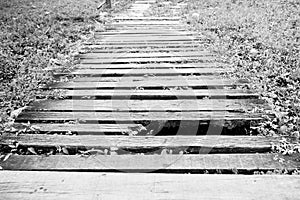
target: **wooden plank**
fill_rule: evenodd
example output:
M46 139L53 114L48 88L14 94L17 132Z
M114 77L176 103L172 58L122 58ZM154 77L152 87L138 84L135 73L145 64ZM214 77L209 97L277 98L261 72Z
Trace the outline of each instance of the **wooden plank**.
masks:
M204 39L200 37L182 36L151 36L153 35L148 36L144 36L128 37L122 37L121 35L113 36L101 36L95 35L94 38L95 40L99 40L100 39L104 41L111 42L117 42L115 41L122 42L136 42L140 41L144 42L153 41L179 41L177 42L186 41L198 41Z
M31 105L28 110L58 111L88 111L92 112L99 111L142 111L140 112L149 111L153 111L157 112L162 111L225 111L236 111L244 112L253 110L255 108L268 108L264 103L266 101L254 99L250 100L226 100L222 99L208 100L204 99L192 100L138 100L123 99L125 100L49 100L36 102Z
M152 69L163 68L173 69L188 68L197 68L195 69L202 68L225 68L226 64L219 63L213 62L215 63L184 63L180 64L176 63L161 63L141 64L134 63L130 64L113 64L115 65L107 64L81 64L76 68L79 69L139 69L154 68Z
M144 121L166 121L170 120L191 122L192 123L200 121L221 120L230 121L241 120L245 121L249 120L253 121L262 119L262 116L259 114L254 114L240 113L221 111L214 112L25 112L21 113L17 119L17 121L72 121L93 122L97 121L108 122L121 122Z
M220 89L226 87L234 87L238 84L231 83L233 82L229 80L216 79L212 80L188 80L180 79L177 81L172 80L160 82L152 80L139 81L133 82L126 82L121 80L120 82L73 82L57 83L53 84L48 87L50 89L130 89L156 89L154 88L160 89L172 87L184 87L183 89L189 90L187 88L202 89L207 89L212 90L218 88Z
M175 20L176 21L166 20L162 21L156 20L129 20L131 21L127 20L125 21L121 20L123 21L115 21L110 24L113 25L121 25L126 26L130 25L128 26L137 25L180 25L180 22Z
M116 17L111 18L116 21L138 21L136 20L141 21L177 21L181 19L182 18L176 17L134 17L122 16L124 17L120 16L116 16Z
M85 51L88 53L90 52L95 53L132 53L143 52L141 53L150 52L166 52L171 53L176 52L193 51L197 51L200 49L201 51L200 47L194 47L182 48L178 47L172 48L174 47L166 48L151 48L147 47L133 48L127 47L129 48L123 47L125 48L119 47L121 48L103 49L102 47L100 48L90 48L87 46L84 48L81 49Z
M223 136L219 135L199 136L114 136L92 135L79 135L75 136L63 135L27 134L17 136L14 134L5 134L0 137L0 144L5 145L10 145L18 142L19 145L25 147L58 147L56 146L71 148L102 149L109 149L114 148L118 152L125 154L135 152L135 153L144 152L156 153L163 149L172 150L174 154L180 151L191 153L199 153L203 154L210 153L259 153L270 152L273 144L279 144L280 137L247 136ZM34 124L44 131L66 132L72 130L76 130L81 133L84 131L89 132L86 130L79 130L78 126L73 124ZM97 131L91 127L86 126L87 129L93 132Z
M38 200L42 199L47 200L64 200L68 199L85 200L97 199L99 197L104 200L112 199L133 200L159 200L163 199L176 200L204 199L207 200L231 200L236 199L251 200L255 199L290 200L294 200L298 199L300 194L299 190L300 180L300 176L293 175L289 176L277 175L268 176L256 175L252 176L244 175L217 175L179 174L160 174L152 173L147 174L137 173L133 174L123 173L60 172L56 172L0 171L0 189L2 198L9 200Z
M121 76L109 76L101 75L103 76L93 75L75 75L76 78L73 78L72 81L77 82L129 82L150 81L154 81L161 82L174 80L174 76L170 75L166 75L155 76L151 75L137 76L125 76L127 75ZM177 80L207 80L216 79L216 75L201 75L197 76L193 74L193 76L184 76L178 75L176 76ZM64 77L65 76L71 75L73 74L63 73L55 73L56 76L60 75ZM240 82L237 79L236 83Z
M228 72L231 70L219 68L214 68L210 67L212 68L193 68L177 69L171 68L173 69L161 69L163 68L153 69L143 68L139 69L135 68L136 69L109 69L111 68L105 69L78 69L68 74L77 75L82 75L99 76L97 77L106 76L145 76L143 75L159 76L163 75L168 76L173 75L171 76L186 75L218 75L222 73ZM55 73L55 75L64 75L67 73ZM225 79L224 78L220 76L216 76L212 79L221 78ZM181 77L182 80L186 80L189 81L189 80L188 76L187 78ZM200 77L198 77L198 80L204 80ZM215 81L213 80L206 80L207 82L211 81ZM228 80L223 80L224 83ZM179 77L175 77L173 78L177 78ZM150 79L146 79L146 81L148 80Z
M129 43L127 44L134 43L159 43L157 44L164 43L181 43L196 42L194 43L200 42L202 42L206 39L204 38L197 37L177 36L166 36L168 37L160 36L138 37L134 38L130 37L123 37L123 38L119 36L109 36L101 37L103 36L97 37L96 36L92 39L96 42L100 42L108 44L109 43Z
M107 50L111 49L134 48L142 49L149 48L147 49L167 48L171 48L169 47L176 48L174 47L183 48L197 48L202 47L200 46L204 44L198 43L194 43L188 42L189 43L177 42L170 41L166 42L154 42L156 43L150 42L144 43L140 42L132 43L123 43L117 42L119 43L113 42L114 43L105 44L104 42L98 41L91 41L87 42L84 42L86 48L103 49L107 49Z
M205 62L216 62L217 60L217 58L212 56L208 56L190 57L180 57L176 56L178 57L173 57L153 58L111 58L91 59L81 59L81 63L86 64L107 64L112 63L110 64L119 63L140 63L159 62Z
M197 155L193 154L183 155L170 154L162 155L92 155L88 156L70 155L37 156L35 155L12 155L4 161L0 162L0 166L5 170L33 170L62 171L91 171L108 172L112 171L131 172L154 172L159 170L159 172L190 172L197 173L206 171L218 170L226 172L231 171L234 169L244 173L248 172L249 173L260 170L266 171L279 169L281 170L286 169L290 171L300 168L299 163L292 161L280 162L274 158L277 154L201 154Z
M106 31L100 30L102 31L97 30L96 29L95 34L104 35L109 34L107 35L111 35L118 34L116 35L123 34L127 34L131 35L131 34L135 35L137 34L142 35L146 35L151 34L149 35L156 34L163 34L180 35L184 35L195 34L198 32L189 31L185 30L181 30L177 32L173 31L174 32L170 32L170 30L169 30L152 29L148 30L126 30L114 31L110 31L104 30Z
M163 57L197 57L214 56L214 54L208 51L191 51L189 52L185 51L187 52L174 53L176 52L170 53L162 52L156 53L158 52L140 53L115 53L117 52L111 53L93 53L79 54L79 57L82 58L88 58L92 59L103 58L149 58L154 57L158 58Z
M12 126L18 130L25 129L32 133L52 133L50 134L57 133L74 133L80 135L93 135L116 134L132 134L136 133L134 131L140 130L144 130L145 129L143 125L134 123L128 124L97 124L99 123L91 124L68 123L58 123L54 124L48 123L36 123L30 124L29 128L30 127L34 127L32 130L28 129L28 125L26 124L16 123ZM41 137L47 137L45 135Z
M129 46L138 44L139 45L156 45L158 46L177 45L181 47L184 45L193 45L195 46L200 45L200 44L205 42L205 40L203 39L198 39L178 41L179 40L173 41L174 40L160 41L123 41L125 42L119 41L106 41L108 40L103 41L99 39L90 39L89 41L82 43L85 44L89 44L98 45L96 44L103 45L124 45Z
M221 99L226 98L257 98L260 96L256 93L250 92L251 91L237 90L216 89L212 90L133 90L135 91L129 90L119 90L69 90L64 92L63 96L67 97L78 98L102 98L125 99L150 99L148 98L155 99L192 99L208 97Z

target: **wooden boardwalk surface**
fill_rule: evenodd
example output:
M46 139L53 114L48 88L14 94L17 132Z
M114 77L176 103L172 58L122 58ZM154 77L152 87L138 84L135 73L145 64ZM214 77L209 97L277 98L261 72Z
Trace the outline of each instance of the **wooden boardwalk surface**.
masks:
M156 1L150 0L139 0L126 12L114 17L111 24L107 24L106 31L96 31L93 39L85 43L84 49L88 52L79 55L80 63L76 69L69 73L62 72L53 74L58 80L69 79L67 82L61 81L48 86L45 90L62 90L62 99L42 99L31 104L16 120L15 128L25 130L26 134L7 133L0 136L0 144L8 154L0 158L0 166L4 171L0 171L0 199L150 199L299 199L300 177L288 175L284 176L272 175L268 176L242 175L235 174L253 174L258 171L267 172L285 172L290 173L300 168L300 164L297 160L272 153L272 146L280 144L281 137L265 137L247 134L252 127L265 118L262 114L252 112L259 109L270 109L257 93L242 88L248 83L244 80L232 80L224 75L231 70L215 54L206 50L203 43L206 39L188 31L179 18L157 17L145 17L143 13ZM204 173L223 173L228 175L204 175ZM180 7L174 6L174 12Z

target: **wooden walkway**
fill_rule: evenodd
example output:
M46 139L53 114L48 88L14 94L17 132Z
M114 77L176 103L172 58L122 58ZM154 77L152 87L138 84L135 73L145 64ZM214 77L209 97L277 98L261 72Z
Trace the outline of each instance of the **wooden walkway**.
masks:
M178 18L158 17L145 17L143 13L156 1L150 0L137 0L128 11L114 17L111 24L107 24L105 32L96 31L93 39L85 44L86 53L80 55L80 64L74 72L54 74L60 81L67 77L71 81L54 83L44 90L63 89L63 99L41 100L34 103L16 119L16 127L26 130L27 134L6 133L0 137L0 144L4 150L15 154L10 153L0 159L0 166L4 171L0 172L0 199L76 199L295 199L299 198L300 177L291 175L281 176L248 176L235 174L253 174L257 171L264 172L284 171L290 173L300 168L300 162L271 153L272 145L279 144L281 138L254 136L247 135L251 126L264 119L261 114L251 112L255 109L269 109L256 93L242 89L246 81L228 79L224 74L230 70L217 56L206 50L203 44L205 39L192 32L188 32ZM207 173L228 175L203 175ZM173 7L175 13L178 6Z

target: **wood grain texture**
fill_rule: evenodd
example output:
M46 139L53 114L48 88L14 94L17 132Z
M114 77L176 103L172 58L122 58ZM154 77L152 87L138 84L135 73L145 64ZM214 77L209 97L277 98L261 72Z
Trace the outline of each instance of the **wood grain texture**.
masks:
M23 121L78 121L76 120L89 122L100 121L107 121L111 122L114 121L121 122L144 121L142 120L155 121L165 121L169 120L182 121L186 121L195 122L200 121L221 120L219 121L226 120L230 121L233 120L249 120L253 121L262 119L262 116L259 114L255 114L239 113L223 111L207 112L189 112L22 112L16 120Z
M271 151L272 144L273 145L279 144L280 138L276 137L250 136L227 136L217 135L195 136L115 136L93 135L79 135L75 136L65 135L26 134L17 136L14 134L5 134L0 137L0 144L5 145L9 145L14 143L17 141L19 145L27 147L55 147L57 146L71 148L78 148L83 147L88 149L97 148L107 149L116 148L128 153L133 150L137 152L145 152L150 151L154 152L160 149L172 149L174 153L181 151L185 151L191 153L247 153L258 152L262 153ZM98 131L92 128L96 125L86 126L86 129L79 129L84 126L61 124L34 124L34 126L39 128L44 131L54 131L52 130L68 131L73 130L89 132L95 132ZM139 129L138 125L133 125L127 129L132 131ZM112 126L111 131L118 128ZM118 125L122 129L122 124Z
M122 79L118 82L65 82L52 84L47 88L52 89L133 89L132 93L134 93L134 90L153 89L175 88L176 87L186 87L182 89L191 92L189 93L193 92L192 88L195 89L207 89L208 93L212 90L217 89L221 89L225 87L229 87L233 88L237 85L242 85L237 83L233 83L233 81L227 80L217 79L209 80L211 79L204 80L206 79L198 80L193 80L180 79L176 80L158 81L152 80L138 81L128 82Z
M137 76L147 76L147 73L149 76L153 76L158 75L156 76L165 75L171 76L186 75L216 75L215 79L221 78L225 79L222 77L218 77L218 75L225 72L229 72L231 70L219 68L194 68L180 69L182 68L177 69L171 68L173 69L165 69L161 68L153 69L146 68L124 69L112 69L108 67L107 69L78 69L71 73L71 74L78 75L83 75L104 76L108 75L113 76L128 76L132 75ZM187 80L189 80L189 77L173 77L173 81L179 78ZM203 78L199 77L198 76L198 80L201 80ZM149 67L151 66L150 64Z
M259 94L248 91L240 90L219 89L201 90L195 90L197 89L191 90L122 90L118 89L112 90L98 90L92 89L94 90L68 90L62 95L66 97L77 98L85 99L84 98L92 99L90 98L102 98L125 99L193 99L207 97L223 99L226 98L258 98Z
M218 68L225 68L226 66L225 64L217 63L185 63L181 64L173 63L160 63L142 64L133 63L131 64L112 64L114 65L108 64L81 64L76 68L81 69L148 69L146 68L153 69L157 69L166 68L170 69L193 68L197 69L202 68L213 68L211 69Z
M173 56L173 57L150 58L111 58L91 59L86 59L82 58L81 61L81 63L88 64L95 64L93 63L100 64L104 64L125 63L137 63L164 62L178 62L176 63L185 62L215 62L218 60L214 57L210 56L188 57L182 57L176 56L178 57Z
M69 171L97 171L108 172L112 171L129 172L153 172L157 171L162 172L185 172L202 173L206 170L220 170L226 172L230 171L234 169L244 173L262 170L264 171L280 169L278 170L286 169L290 171L295 170L299 168L299 163L291 161L280 162L274 159L276 155L274 154L197 154L199 155L191 154L186 155L176 154L164 154L160 155L92 155L88 156L72 155L55 155L49 156L27 155L12 155L4 161L0 161L0 166L5 170L28 170Z
M29 172L7 171L0 171L0 189L2 198L9 200L38 200L42 199L47 200L65 200L71 198L75 200L89 200L93 199L110 200L160 200L164 199L175 200L188 200L192 199L215 200L231 200L236 199L251 200L255 199L290 200L294 200L299 199L300 192L300 176L264 175L253 176L241 175L217 175L177 174L141 174L111 173L71 172Z
M138 100L123 99L125 100L49 100L37 102L33 103L28 110L60 111L88 111L92 112L97 111L152 111L156 112L161 111L226 111L244 112L253 110L255 108L268 108L263 100L240 100L208 100L204 99L194 100Z
M82 58L89 58L93 59L102 58L147 58L151 57L155 58L164 57L194 57L209 56L213 56L213 53L211 53L207 51L189 51L191 52L186 51L185 52L173 53L160 52L156 53L157 52L143 53L98 53L92 53L80 54L79 57ZM119 38L121 37L116 37Z

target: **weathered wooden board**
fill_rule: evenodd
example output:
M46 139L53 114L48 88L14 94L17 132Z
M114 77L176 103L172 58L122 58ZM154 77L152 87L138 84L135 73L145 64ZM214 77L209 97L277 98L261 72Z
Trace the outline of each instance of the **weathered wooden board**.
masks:
M98 48L99 47L91 48L88 46L84 47L86 48L81 48L84 50L88 52L97 53L132 53L143 52L141 53L150 52L165 52L169 53L178 52L193 51L197 51L201 50L200 47L192 47L182 48L178 47L160 48L152 48L147 47L143 48L144 47L136 48L125 47L123 48L117 48L103 49L102 47Z
M197 75L189 76L183 76L179 75L175 77L171 75L167 76L163 75L155 76L151 75L143 76L104 76L105 75L99 76L95 76L91 74L83 75L78 74L80 75L73 75L72 81L75 82L129 82L150 81L155 81L159 82L170 81L175 79L184 81L185 80L207 80L216 79L216 75L205 75L195 76ZM72 77L72 74L64 73L57 73L53 74L57 76L63 76L59 78L63 78L66 76L71 75ZM242 82L237 80L236 83ZM219 78L222 79L222 76Z
M133 134L135 130L136 131L139 130L143 130L146 128L141 124L132 123L126 124L98 124L100 123L90 124L68 123L58 123L54 124L50 123L32 123L29 127L33 127L31 131L28 127L29 126L21 123L15 123L14 126L17 130L21 130L27 128L28 132L39 133L50 133L48 134L57 133L75 133L79 135L93 135L116 134ZM30 135L27 135L23 137L30 137ZM48 137L45 135L41 136L44 137Z
M281 162L273 158L277 155L275 154L197 154L199 155L191 154L186 155L176 154L164 154L160 155L92 155L88 156L72 155L59 155L47 156L25 155L12 155L4 161L0 161L0 166L6 170L46 170L51 171L55 170L72 171L98 171L107 172L111 171L132 172L154 172L159 170L161 172L170 172L174 171L179 172L185 172L202 173L206 170L222 170L227 172L234 170L245 172L251 172L261 170L266 171L280 169L295 170L299 168L299 163L291 161Z
M299 195L299 176L254 176L222 175L218 176L210 175L150 174L130 174L108 173L104 174L100 173L69 173L55 172L51 173L47 172L24 172L22 177L22 172L13 172L5 171L0 174L2 182L7 184L1 184L0 189L5 199L54 199L67 199L71 196L74 199L86 200L96 198L100 196L103 199L116 199L133 200L142 199L149 200L168 199L172 200L179 199L202 199L213 200L218 199L222 200L241 199L249 200L256 199L268 199L280 200L284 199L289 200L296 199ZM205 183L200 188L198 183Z
M140 20L129 20L123 21L124 20L120 21L115 21L110 24L113 25L120 25L124 26L141 25L145 26L146 25L180 25L182 24L178 21L164 20L165 21L151 20L146 20L148 21Z
M125 89L132 88L130 89L147 88L147 89L154 88L158 88L163 89L161 88L176 87L184 87L200 89L207 88L211 88L208 90L212 90L218 88L229 87L233 87L240 84L236 84L229 80L216 79L212 80L204 80L206 79L198 80L192 80L178 79L178 81L171 80L161 81L150 80L130 82L122 81L122 79L118 82L74 82L56 83L48 87L51 89L57 88L58 89L121 89Z
M208 56L190 57L174 57L151 58L111 58L91 59L81 59L81 63L88 64L107 64L112 63L110 64L121 63L140 63L159 62L213 62L217 61L217 58L212 56Z
M135 173L137 174L119 173L63 172L38 172L0 171L0 189L2 198L8 200L54 200L52 199L61 200L71 199L78 200L88 200L100 198L104 200L120 199L125 200L160 200L164 199L173 200L189 200L194 199L217 200L231 200L236 199L251 200L255 199L290 200L295 200L299 198L300 192L300 176L264 175L249 176L245 175L217 175L179 174L158 174L154 173L148 174Z
M153 42L141 43L142 42L136 43L112 43L106 44L107 42L106 43L99 41L90 41L83 44L85 44L85 48L106 49L107 50L116 49L133 48L144 49L148 48L148 49L167 48L201 48L199 47L203 48L203 44L195 43L188 42L188 43L179 42L175 43L174 42L154 43Z
M212 90L121 90L115 89L117 90L66 90L63 96L67 97L87 99L92 98L102 98L125 99L192 99L208 97L221 99L226 98L258 98L259 94L248 91L240 90L210 89Z
M49 100L37 102L33 103L27 110L59 111L88 111L92 112L99 111L153 111L157 112L162 111L225 111L238 111L243 112L250 111L258 107L267 109L267 106L265 105L263 100L258 100L254 99L250 100L226 100L222 99L208 100L204 99L192 100L135 100L125 99L123 100Z
M0 144L5 145L10 145L16 142L20 145L26 147L57 147L78 148L83 147L87 149L95 148L96 149L104 148L109 149L113 148L117 151L125 151L122 153L129 153L134 151L143 152L147 152L147 150L154 153L157 153L159 149L164 149L173 150L174 154L178 149L177 153L181 150L191 153L214 153L218 152L227 153L252 153L250 152L261 153L271 151L272 144L278 144L280 139L281 138L275 137L249 136L223 136L219 135L197 136L114 136L92 135L79 135L75 136L65 135L26 134L17 136L14 134L5 134L0 137ZM85 126L87 130L81 129L83 126L68 124L33 124L37 127L44 131L51 131L55 130L55 132L61 131L64 132L76 130L81 133L90 131L95 132L95 125L90 126ZM137 125L132 125L132 130L137 129ZM120 125L120 129L122 129L124 125ZM109 127L117 129L117 124L116 127Z
M111 18L116 21L135 21L139 20L144 21L178 21L181 19L178 17L135 17L118 16ZM136 2L135 3L136 5Z
M200 121L221 120L253 120L261 120L262 116L259 114L255 114L239 113L223 111L207 112L194 112L189 112L27 112L21 113L17 119L19 121L77 121L77 120L85 122L105 121L121 122L142 121L146 120L151 121L164 121L171 120L186 121L195 122Z
M177 42L186 41L197 41L203 39L200 37L180 36L155 36L151 35L147 36L126 37L122 37L121 35L113 36L100 36L96 35L93 37L97 40L100 39L104 41L111 42L117 42L115 41L122 42L136 42L141 41L145 42L152 41L179 41Z
M190 51L192 52L169 53L163 52L155 53L149 52L151 53L97 53L99 52L95 53L80 54L79 57L82 58L89 58L93 59L100 58L146 58L151 57L155 58L166 57L200 57L213 56L213 53L206 51Z
M151 46L156 45L157 47L162 46L172 46L170 45L181 47L189 45L192 46L197 46L202 45L201 42L202 44L205 40L196 39L192 40L182 41L171 41L173 40L167 41L123 41L125 42L119 41L107 41L91 39L92 40L82 43L88 45L88 44L97 45L124 45L127 47L129 47L133 45L140 46L146 45L146 46L150 45Z
M81 64L76 68L81 69L148 69L158 69L162 68L173 69L190 68L194 68L197 70L200 68L213 68L211 69L218 68L226 68L226 64L218 63L184 63L180 64L174 63L160 63L142 64L133 63L131 64L112 64L114 65L108 64Z
M147 75L154 76L159 76L163 75L170 76L170 75L174 76L173 80L177 78L183 80L189 80L189 77L184 78L186 77L181 76L180 78L175 76L181 75L210 75L215 74L216 76L213 79L219 78L224 80L222 81L224 82L228 81L222 77L216 75L218 75L222 73L229 72L231 71L228 69L216 68L210 67L212 68L186 68L184 69L180 68L176 69L172 68L167 69L163 68L157 68L151 69L149 64L149 68L148 69L146 65L144 68L118 69L112 69L108 67L107 69L78 69L68 74L79 75L85 75L98 76L98 77L110 75L111 76L143 76L149 74ZM66 73L64 73L56 73L56 75L62 75ZM199 80L203 80L201 76L197 79ZM207 80L207 82L213 81L215 80ZM120 81L125 81L121 79L120 79Z

